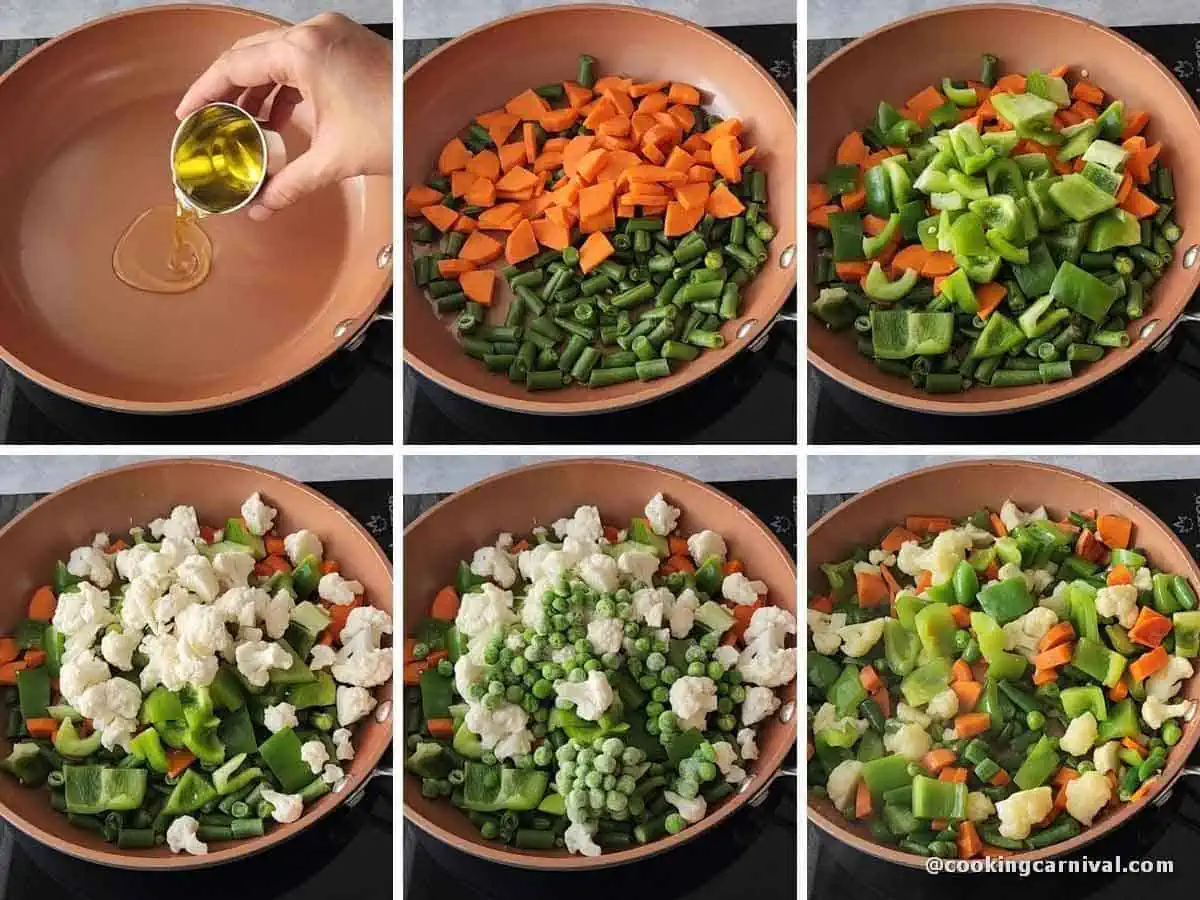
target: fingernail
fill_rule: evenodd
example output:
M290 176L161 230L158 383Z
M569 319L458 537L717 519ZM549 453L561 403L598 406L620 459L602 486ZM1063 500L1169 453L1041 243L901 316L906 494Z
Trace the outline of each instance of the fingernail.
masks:
M273 215L273 211L261 204L255 204L250 207L248 211L248 216L252 221L261 222L265 221Z

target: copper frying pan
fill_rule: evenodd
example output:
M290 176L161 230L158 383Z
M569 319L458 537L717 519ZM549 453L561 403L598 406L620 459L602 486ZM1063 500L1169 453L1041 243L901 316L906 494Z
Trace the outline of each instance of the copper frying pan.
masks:
M960 415L1016 412L1070 396L1114 374L1161 339L1184 309L1200 283L1200 270L1192 253L1190 268L1185 261L1200 229L1200 169L1191 164L1189 153L1200 141L1200 115L1187 92L1157 59L1124 37L1085 19L1045 7L986 4L942 9L905 18L855 41L818 66L809 76L809 135L808 182L821 180L834 159L836 147L844 135L870 119L881 99L901 103L921 88L945 77L977 78L981 53L990 52L1000 59L1002 72L1023 72L1067 63L1075 75L1085 69L1090 80L1132 108L1151 112L1150 140L1164 143L1163 157L1175 175L1178 201L1173 215L1184 232L1175 261L1152 291L1147 315L1131 330L1131 347L1109 352L1101 361L1083 366L1074 378L1046 385L974 389L953 395L929 395L899 378L881 372L856 350L854 341L844 333L832 333L815 320L808 322L808 359L827 376L872 399L917 411Z
M795 228L796 126L794 109L770 75L735 46L700 26L660 12L624 6L583 4L550 6L504 18L466 34L440 48L413 67L405 77L404 186L425 182L445 142L464 127L474 114L495 108L527 87L573 78L581 52L596 57L599 73L625 73L646 79L682 80L699 87L719 115L741 117L759 150L754 162L768 171L770 197L769 216L780 232L770 245L772 258L742 295L742 316L724 329L726 348L707 352L666 378L593 390L580 386L532 394L462 353L455 341L448 317L439 318L413 280L411 246L405 241L405 360L424 376L455 393L485 404L524 413L575 414L609 412L638 405L681 389L724 364L768 329L796 284L794 258ZM510 298L505 290L502 302L492 304L502 315Z
M390 285L391 180L383 177L361 178L324 190L261 225L237 214L204 220L214 246L213 273L198 289L180 295L143 294L116 278L110 264L114 245L130 222L150 207L173 202L167 152L177 123L172 111L190 82L238 38L285 23L270 17L230 7L180 6L140 8L92 22L41 46L0 78L0 116L6 134L0 161L0 358L34 382L77 401L124 412L180 414L225 406L263 394L292 381L347 343L367 324ZM283 132L290 158L307 147L306 125L299 122Z
M201 522L220 522L257 490L280 511L276 523L282 534L306 527L319 535L329 555L365 586L368 602L391 613L393 588L390 563L374 539L348 513L307 486L273 472L238 463L200 459L176 459L145 462L94 474L39 501L0 530L0 559L5 560L7 576L0 597L0 632L9 633L23 614L31 592L46 581L56 559L99 530L119 531L154 518L181 502L195 507ZM356 757L346 765L349 779L342 792L326 794L293 824L272 823L264 838L210 845L207 856L175 855L165 846L147 850L120 850L100 836L71 825L64 815L50 808L45 791L23 788L12 778L0 778L0 816L36 841L89 862L138 870L183 870L241 859L280 843L322 818L358 790L371 775L391 740L391 682L373 691L380 702L376 712L353 725ZM7 756L12 742L0 739L0 752Z
M573 459L526 466L484 480L450 497L423 514L405 530L404 607L406 629L427 615L431 600L464 555L492 542L499 531L528 531L534 524L551 522L580 505L598 505L605 521L622 521L641 514L647 500L659 491L683 511L679 525L685 533L708 527L722 534L752 575L768 583L768 602L796 612L795 564L778 540L753 514L727 496L688 476L643 463L611 459ZM783 722L777 714L762 724L758 739L760 754L743 789L715 806L699 824L652 843L595 857L568 854L566 850L525 851L481 839L477 828L451 804L422 797L419 778L406 774L405 815L427 833L459 850L495 862L526 868L553 871L609 867L640 860L675 847L726 819L771 783L797 735L794 714ZM794 708L796 682L783 690L783 709Z
M994 508L1007 497L1026 510L1044 504L1051 512L1060 513L1093 507L1130 518L1135 524L1135 544L1146 549L1157 568L1183 574L1194 584L1200 583L1200 568L1180 540L1154 514L1132 498L1102 482L1068 470L1042 463L1005 459L992 459L948 463L894 478L860 494L825 515L808 532L808 584L824 585L818 564L844 557L851 547L873 541L906 510L962 517L986 505ZM988 847L988 853L1028 862L1071 853L1119 827L1171 787L1200 738L1200 716L1183 725L1183 738L1170 752L1167 765L1145 797L1103 813L1093 825L1071 840L1033 851L1011 852ZM873 840L866 826L848 822L826 798L809 796L808 815L816 825L839 841L884 860L923 869L926 859ZM1182 693L1190 700L1200 699L1200 677L1192 677Z

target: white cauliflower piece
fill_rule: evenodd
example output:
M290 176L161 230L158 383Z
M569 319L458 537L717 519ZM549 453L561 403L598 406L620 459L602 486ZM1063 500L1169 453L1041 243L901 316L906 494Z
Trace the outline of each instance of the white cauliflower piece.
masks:
M322 644L315 644L310 651L309 668L314 671L332 666L336 659L337 655L332 647Z
M735 572L728 575L723 579L721 591L724 598L736 604L743 605L754 605L760 596L767 594L768 590L767 585L760 580L749 580L742 572Z
M284 538L285 550L293 566L299 565L307 556L315 556L320 559L323 555L324 548L322 543L317 535L306 529L302 529L294 533L288 535Z
M258 640L244 642L236 646L235 659L238 670L252 686L263 687L268 683L270 669L286 669L291 666L292 658L290 654L276 643Z
M742 724L746 726L752 725L764 719L775 712L781 706L781 701L770 688L751 685L746 687L746 694L742 706Z
M277 704L267 706L264 710L264 726L273 734L286 728L297 728L299 724L295 706L289 703L282 702Z
M325 764L329 759L328 749L322 741L313 739L301 745L300 755L302 760L307 764L314 775L320 775Z
M100 550L92 546L75 548L71 551L67 567L69 573L76 577L86 579L101 589L109 587L113 579L113 573L106 555Z
M1121 626L1127 629L1132 628L1138 619L1138 608L1137 604L1139 593L1138 588L1131 583L1101 588L1097 591L1095 599L1096 608L1099 615L1109 618L1117 618Z
M603 525L597 506L579 506L571 519L563 518L556 521L552 526L557 536L562 540L573 539L581 544L587 544L594 545L599 543L603 537Z
M664 498L661 492L656 494L646 505L644 511L647 520L655 534L662 536L667 536L676 528L680 514L680 510L670 505Z
M200 840L198 836L199 821L190 815L183 815L173 820L167 830L166 835L167 845L173 853L186 852L192 855L205 855L208 851L207 844Z
M988 796L980 791L972 791L967 794L966 814L969 821L974 822L984 821L996 812L995 804Z
M584 558L578 565L577 572L579 576L589 588L599 593L611 593L618 589L620 580L617 560L603 553L593 553Z
M1194 711L1194 705L1192 701L1182 700L1176 704L1168 705L1157 697L1148 696L1142 706L1141 714L1144 721L1152 728L1157 730L1168 720L1174 718L1182 718L1190 721Z
M271 817L279 823L288 823L296 821L303 812L303 798L297 794L284 794L265 787L261 792L262 799L267 801L272 807Z
M703 818L706 812L706 802L701 794L690 800L670 791L665 791L664 796L677 810L688 824L695 824Z
M357 595L361 595L364 591L363 585L358 581L345 579L340 573L332 572L323 575L318 583L318 594L322 600L339 605L350 605L354 603ZM495 579L500 582L500 578Z
M1014 650L1029 659L1037 654L1039 643L1044 636L1058 621L1058 617L1054 610L1044 606L1036 606L1028 612L1003 626L1005 637L1005 646L1007 650Z
M669 610L667 623L670 629L671 636L677 639L685 638L693 628L695 612L699 605L699 598L691 588L687 588L676 597Z
M339 725L347 726L365 716L375 708L377 701L367 689L359 686L350 686L338 685L336 692L336 710Z
M339 761L354 760L355 752L353 745L351 732L345 728L338 728L333 732L332 737L335 748L335 755Z
M1179 682L1186 678L1190 678L1194 673L1193 667L1188 659L1177 656L1171 656L1166 666L1148 677L1144 685L1147 698L1153 697L1165 702L1175 695L1179 688Z
M517 573L512 560L508 554L494 546L475 549L470 566L471 572L478 576L491 579L504 588L510 588L516 580Z
M259 493L255 493L245 500L240 509L241 515L249 531L254 535L262 536L268 533L273 526L278 511L266 504Z
M1069 814L1083 825L1089 826L1099 811L1108 803L1112 796L1112 789L1107 777L1099 772L1092 771L1084 773L1078 778L1068 782L1066 786L1066 809Z
M462 598L455 624L461 634L470 639L483 634L492 634L499 628L515 622L517 618L513 611L513 595L511 591L503 590L492 584L484 583L477 592L468 592Z
M884 745L889 752L898 754L911 761L917 761L928 752L932 745L932 740L930 736L920 725L913 723L906 723L893 733L884 735Z
M1138 568L1133 577L1133 586L1140 592L1149 592L1153 590L1152 571L1148 568L1143 566Z
M826 702L819 708L812 721L812 730L815 734L830 728L839 728L845 723L850 723L860 737L869 727L869 721L865 719L857 719L848 716L839 718L836 713L836 709L833 704Z
M835 613L829 614L809 608L806 615L808 626L811 632L815 651L823 655L834 655L839 651L841 644L840 629L845 626L848 616L844 613Z
M631 584L639 583L651 586L653 577L659 568L659 560L654 554L640 550L629 550L621 553L617 561L619 571L627 575Z
M846 656L857 658L865 656L878 642L882 638L887 618L877 618L856 624L843 626L837 632L842 641L842 651Z
M701 676L684 676L679 678L670 686L669 697L671 709L678 715L680 731L692 728L704 730L706 726L706 716L717 709L717 690L715 682L709 678Z
M758 758L758 750L755 731L748 727L744 727L737 732L736 739L739 745L739 751L743 760L753 760Z
M557 695L575 703L575 712L582 719L589 721L597 721L606 710L613 704L614 694L605 674L597 669L589 672L586 681L577 683L564 680L556 681L553 686Z
M114 630L106 633L100 643L101 654L107 663L123 671L128 671L133 668L132 655L139 645L141 638L141 632L123 632Z
M1098 735L1098 723L1093 713L1089 711L1072 719L1059 743L1062 750L1073 756L1084 756L1090 751Z
M1025 840L1029 835L1033 826L1044 819L1049 813L1053 804L1052 789L1048 786L1041 786L1033 789L1017 792L996 804L996 812L1000 820L999 830L1001 835L1012 840Z
M926 712L934 719L948 722L957 715L959 707L959 697L953 690L948 688L934 696L926 706Z
M932 720L930 716L925 714L921 710L910 705L903 701L899 701L896 710L896 718L902 722L911 723L918 725L923 729L927 729L932 724Z
M224 551L215 555L212 561L212 568L217 576L220 587L226 590L239 587L244 588L248 586L248 580L254 569L255 561L251 553L236 551L232 552Z
M689 552L696 566L700 568L707 559L714 557L724 561L727 551L726 543L721 535L713 531L706 529L698 533L691 535L687 541Z
M602 851L592 838L598 829L598 823L572 822L564 832L565 846L569 853L579 853L585 856L591 857L600 856Z
M1096 772L1102 775L1110 771L1118 771L1120 766L1119 754L1121 747L1120 741L1112 740L1095 748L1092 757Z
M863 764L857 760L849 759L840 763L830 772L826 785L826 790L831 801L838 810L843 812L849 809L853 803Z
M624 636L624 622L618 618L608 618L598 617L589 622L587 628L587 638L591 645L593 650L598 656L608 653L618 653L621 649Z
M194 542L201 536L196 512L193 507L180 505L172 510L168 519L156 519L149 523L152 535L156 538L166 538L182 542Z
M973 547L973 539L964 529L949 529L938 534L929 549L922 548L918 542L912 541L903 544L897 557L897 563L901 571L916 578L922 570L931 571L933 584L942 584L949 580L958 564L965 558L966 552Z

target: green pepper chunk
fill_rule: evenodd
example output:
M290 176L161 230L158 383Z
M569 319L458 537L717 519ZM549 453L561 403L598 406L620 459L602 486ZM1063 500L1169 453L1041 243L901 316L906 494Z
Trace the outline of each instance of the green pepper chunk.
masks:
M1069 90L1064 78L1044 74L1034 69L1026 77L1026 91L1030 94L1049 100L1057 107L1068 107L1071 102Z
M843 668L838 678L830 688L827 694L827 700L835 706L838 716L843 717L851 716L855 714L860 703L869 696L860 681L858 667L847 663Z
M130 752L136 757L145 761L151 770L162 773L167 772L169 763L165 748L163 746L156 729L152 727L145 729L136 735L130 742Z
M8 756L0 761L0 768L17 778L23 786L39 786L44 782L50 771L50 765L41 752L37 744L33 742L19 742L14 744Z
M1059 107L1052 101L1029 93L1015 94L1004 92L990 94L990 100L998 115L1015 127L1044 125L1048 124Z
M1023 577L1017 576L984 587L979 593L979 602L982 609L1000 625L1007 624L1028 612L1034 606L1034 600Z
M896 598L896 607L897 617L902 627L909 632L914 632L916 627L915 618L917 613L927 605L927 601L920 596L903 590Z
M1097 640L1081 636L1076 644L1072 664L1079 670L1101 682L1108 688L1115 685L1125 670L1128 661L1125 657L1109 649Z
M880 800L886 792L912 785L913 777L908 770L909 762L905 757L893 754L879 757L864 764L860 774L874 799Z
M1050 197L1061 210L1076 221L1084 221L1117 205L1115 197L1098 187L1079 173L1070 173L1049 186Z
M955 649L955 640L956 625L947 605L943 603L931 603L917 613L915 618L916 630L927 656L932 657L950 657Z
M833 198L856 190L860 171L858 165L848 164L834 165L826 174L825 179L826 189Z
M1110 309L1117 298L1117 291L1094 275L1068 261L1062 263L1048 293L1061 305L1080 314L1099 325L1105 322Z
M994 251L1005 261L1016 264L1027 264L1030 259L1030 250L1026 247L1016 247L1002 230L992 228L986 232L987 241Z
M890 670L901 677L912 671L915 666L921 650L921 640L918 635L903 626L899 621L889 618L884 626L884 638L885 656Z
M916 284L919 277L918 273L911 269L906 269L903 275L894 281L889 282L879 262L875 261L863 282L863 289L867 296L879 301L888 302L895 302L906 296Z
M912 814L920 819L963 819L966 815L966 805L967 785L963 783L955 783L936 780L923 775L916 775L912 783Z
M1106 742L1111 740L1137 736L1139 731L1136 705L1131 698L1127 698L1115 704L1110 711L1107 719L1099 724L1097 742Z
M956 88L950 78L946 77L942 82L942 93L957 106L965 108L976 106L978 102L977 91L972 87Z
M1086 685L1061 689L1060 699L1064 712L1072 719L1080 716L1087 712L1091 712L1098 722L1107 720L1108 710L1103 691L1100 687L1093 685Z
M972 201L969 205L970 211L977 216L985 230L997 230L1008 240L1013 240L1023 233L1016 201L1013 196L1006 194L995 194L995 195ZM973 255L979 255L978 249Z
M169 816L175 816L194 812L218 796L214 787L204 776L189 768L183 772L163 808L163 813ZM291 792L285 785L284 790Z
M310 596L316 589L322 575L320 558L310 554L302 559L300 563L295 567L292 573L293 584L299 599L303 600Z
M833 331L839 331L849 327L857 317L858 311L851 300L848 291L844 288L835 286L822 289L810 307L810 311L820 319Z
M1118 173L1122 171L1129 157L1129 152L1122 147L1107 140L1095 140L1087 149L1082 158L1087 162L1096 164L1114 173Z
M975 604L979 586L978 574L970 562L963 560L955 568L952 579L957 604L969 607Z
M864 187L866 194L866 208L871 214L881 217L889 216L894 210L891 191L891 183L886 171L882 166L874 166L867 170L864 176Z
M307 785L314 777L307 763L301 757L301 742L291 727L287 727L275 732L258 748L263 761L275 776L285 792L292 793Z
M964 269L959 268L944 278L939 289L940 294L957 307L959 311L968 314L978 313L978 304L970 281Z
M1085 581L1077 580L1069 586L1067 596L1071 622L1077 634L1099 644L1100 642L1098 613L1095 605L1096 589Z
M1133 215L1122 209L1112 209L1097 216L1093 222L1087 246L1088 252L1104 252L1118 247L1133 246L1140 243L1141 233L1139 221Z
M1089 148L1099 133L1099 128L1094 120L1086 120L1063 130L1063 134L1066 139L1063 145L1058 152L1059 161L1067 162L1082 156Z
M876 256L883 251L896 234L900 225L900 217L898 213L891 213L888 218L887 223L878 235L863 237L863 253L868 258Z
M50 676L43 665L30 669L25 669L18 672L16 677L19 705L22 716L26 719L46 717L51 697Z
M954 325L954 314L947 312L921 312L905 309L875 309L870 312L874 356L884 359L904 359L916 355L939 355L949 351L953 339ZM913 274L912 270L908 270L905 276Z
M1060 757L1049 737L1043 735L1029 751L1013 778L1014 783L1022 790L1030 790L1044 784L1059 766Z
M1002 356L1021 345L1025 339L1021 329L1001 312L997 311L990 316L971 350L971 356L977 359L983 359Z
M56 730L53 742L55 750L63 756L76 759L83 759L100 749L101 745L101 732L95 731L85 738L80 736L71 720L67 719L61 722ZM151 729L146 729L150 733L156 733Z
M1200 655L1200 610L1192 611L1175 612L1172 617L1175 640L1175 655L1190 658Z
M463 799L462 808L473 812L524 811L535 810L545 795L550 779L546 772L537 770L521 770L488 765L469 760L464 766Z
M903 678L900 689L908 704L914 706L923 706L937 694L948 688L951 672L951 662L947 659L935 659L915 669Z

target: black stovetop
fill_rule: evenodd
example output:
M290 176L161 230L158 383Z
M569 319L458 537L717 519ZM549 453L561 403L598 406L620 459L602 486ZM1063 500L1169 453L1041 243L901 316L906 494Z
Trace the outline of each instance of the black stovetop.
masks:
M365 444L388 445L392 443L393 335L390 323L371 325L362 344L354 351L339 351L317 367L277 392L222 411L175 416L141 416L116 413L85 406L47 391L0 362L0 443L29 444L169 444L226 443ZM41 41L0 41L0 73ZM372 30L391 39L391 25L372 25ZM391 293L382 305L391 308Z
M822 444L892 443L1151 443L1200 443L1200 418L1182 414L1200 387L1200 333L1195 325L1181 324L1163 353L1145 352L1124 370L1078 395L1039 409L1003 416L946 416L914 413L877 403L830 380L810 365L808 369L809 441ZM1115 29L1145 48L1172 70L1194 98L1200 102L1200 25L1122 27ZM809 41L808 50L809 70L848 41L844 40Z
M576 900L613 900L624 896L635 900L652 896L659 900L746 900L747 889L753 890L755 900L794 900L797 888L797 778L783 775L772 784L761 806L745 807L721 825L671 851L631 865L585 873L550 874L505 867L483 861L443 845L406 821L404 825L404 897L408 900L539 900L566 896ZM714 487L736 499L766 523L794 556L797 538L797 485L795 479L712 483ZM405 495L403 510L405 524L441 499L442 495ZM793 749L784 766L795 768L796 754Z
M138 900L151 897L163 900L212 900L221 898L282 900L391 900L393 889L392 785L389 778L375 778L368 784L361 800L350 809L344 805L288 841L248 860L176 874L137 873L85 863L43 846L0 821L0 900ZM353 481L317 482L310 485L346 509L367 528L390 556L392 551L392 483L384 478ZM31 495L0 497L0 525L37 498ZM391 766L390 749L380 765Z
M1170 861L1174 872L1149 874L1075 873L1038 873L1029 878L1012 875L929 875L924 872L886 863L842 845L810 824L807 830L809 896L815 900L830 900L853 897L857 900L891 900L898 897L936 900L961 898L969 877L984 878L987 886L997 894L1017 888L1023 900L1123 900L1179 883L1194 884L1200 870L1196 849L1200 838L1200 783L1186 777L1178 781L1161 808L1147 808L1111 834L1064 858L1081 862L1120 859L1124 866L1132 860ZM1195 557L1200 561L1200 479L1117 483L1113 485L1137 499L1173 529ZM832 496L809 497L806 512L809 524L852 495ZM1200 764L1200 750L1190 760L1192 765Z
M457 396L404 366L405 442L414 444L503 443L593 443L601 441L628 443L686 442L691 443L795 443L797 435L795 412L797 399L796 330L790 322L776 322L761 350L743 352L695 385L642 407L613 414L581 416L535 416L494 409ZM773 75L789 97L796 98L796 31L794 25L755 25L712 29L750 54ZM443 41L404 40L404 63L406 69ZM795 293L784 306L784 312L796 311Z

